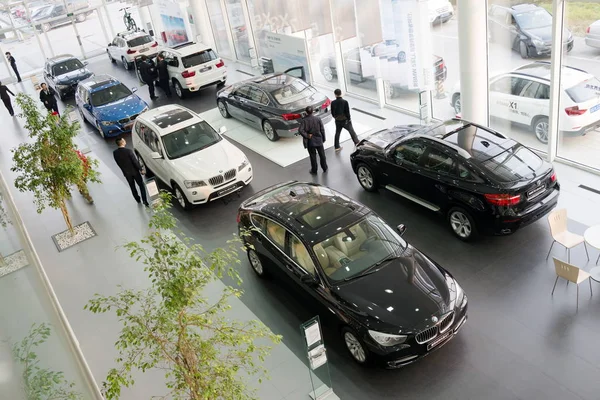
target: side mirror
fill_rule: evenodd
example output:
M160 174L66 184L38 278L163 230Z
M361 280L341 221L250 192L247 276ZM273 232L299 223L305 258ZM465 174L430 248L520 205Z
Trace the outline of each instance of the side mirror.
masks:
M225 133L227 130L225 126L221 126L219 129L219 132L221 135Z
M134 87L131 89L132 93L134 93L139 89L136 87Z
M112 46L112 43L110 43L106 46L108 47Z
M312 287L318 285L318 281L317 280L312 274L308 273L306 274L304 274L300 279L300 281L308 286Z
M401 236L405 233L406 229L406 226L403 224L399 224L396 229L400 236Z
M88 110L91 109L91 105L89 103L85 103L84 105L83 103L83 107Z
M161 154L157 152L151 152L150 155L151 158L154 159L161 159L163 158Z
M89 64L88 61L84 61L83 64L85 66L87 66Z

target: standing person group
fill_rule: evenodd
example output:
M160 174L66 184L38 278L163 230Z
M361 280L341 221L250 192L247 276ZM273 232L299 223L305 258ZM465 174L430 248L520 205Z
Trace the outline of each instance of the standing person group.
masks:
M140 71L140 75L144 83L148 85L149 94L152 101L158 98L155 94L155 90L154 83L158 76L158 72L156 66L153 61L146 56L147 55L142 55L141 60Z
M41 89L39 97L41 102L42 102L47 110L51 112L54 112L58 115L60 115L58 109L57 101L55 96L55 92L52 88L48 87L46 83L41 83Z
M14 96L15 96L13 92L7 87L0 82L0 98L4 104L10 115L10 116L14 116L14 111L9 94L9 93Z
M113 153L114 159L122 171L130 187L133 196L137 203L143 202L146 207L149 207L144 182L142 175L146 173L143 171L135 154L132 150L125 147L126 143L125 138L119 138L115 140L118 147ZM141 202L136 187L136 182L140 190L141 196Z
M302 120L299 127L299 133L303 138L303 143L309 154L311 165L310 174L316 174L318 169L317 160L317 152L319 158L321 167L323 172L327 172L328 168L324 148L324 144L326 140L324 125L321 119L313 115L314 110L312 106L308 106L305 110L307 115Z
M14 57L12 56L10 52L6 52L5 55L16 75L18 83L22 81L18 70L16 65L16 61Z
M350 111L348 102L342 98L342 93L340 89L336 89L334 92L336 99L331 104L331 112L335 121L336 129L334 143L335 151L339 152L342 148L339 143L339 137L342 129L346 129L349 133L355 145L359 142L356 133L353 128L350 115Z
M166 61L164 58L163 52L159 53L157 58L158 60L158 84L163 91L164 91L167 98L171 98L172 96L170 88L170 82L168 70L168 66Z

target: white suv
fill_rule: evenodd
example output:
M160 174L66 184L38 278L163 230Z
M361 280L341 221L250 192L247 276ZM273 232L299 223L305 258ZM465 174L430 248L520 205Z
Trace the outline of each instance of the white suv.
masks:
M529 126L540 142L547 143L549 126L550 62L536 62L524 65L510 72L497 75L490 79L489 93L490 115L516 123ZM594 76L582 70L566 66L561 71L561 89L559 124L560 131L576 135L584 135L587 131L600 127L600 80ZM451 104L458 115L461 111L460 84L456 83L451 98Z
M117 34L117 35L112 42L108 44L106 51L111 62L121 62L125 69L131 69L136 58L145 55L151 58L156 57L159 51L159 46L157 41L151 36L144 32L122 32Z
M197 91L202 88L214 84L223 85L227 77L227 70L223 61L211 48L199 43L185 43L162 51L168 66L169 76L179 98L184 98L189 91Z
M206 203L239 191L251 182L253 175L252 167L243 152L223 138L220 133L224 132L224 126L219 134L196 113L182 106L171 104L156 108L139 115L135 122L132 130L133 146L140 163L148 173L152 173L172 189L179 204L185 209L191 209L193 205Z

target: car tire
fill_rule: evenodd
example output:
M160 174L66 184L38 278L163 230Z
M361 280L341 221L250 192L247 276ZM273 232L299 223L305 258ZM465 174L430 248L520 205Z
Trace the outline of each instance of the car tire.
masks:
M217 99L217 104L219 111L223 118L231 118L231 116L229 112L228 113L227 105L224 100L219 99L218 101Z
M122 64L126 71L131 69L131 64L127 61L125 57L122 57L121 60Z
M334 80L335 74L333 73L333 69L328 65L327 65L323 67L321 71L324 78L327 82L331 82Z
M47 32L51 30L52 27L51 26L49 23L45 23L41 25L41 29L43 32Z
M257 276L263 278L267 276L267 272L265 268L264 264L258 254L254 249L248 248L247 253L248 259L253 270Z
M386 99L392 99L396 97L396 90L392 84L389 80L385 80L384 83L384 91Z
M525 42L524 41L520 41L519 46L519 51L522 58L525 59L529 58L529 53L528 48Z
M547 144L548 142L549 121L548 117L543 116L535 117L532 123L532 130L538 140L542 143Z
M180 206L186 211L191 209L192 208L192 204L188 201L184 191L176 184L172 182L173 191L175 198L175 199Z
M368 349L355 331L349 327L344 326L341 331L342 340L348 352L352 358L357 364L362 365L367 365L370 361L370 355Z
M96 122L96 129L98 130L99 134L100 135L102 139L106 139L105 136L105 135L101 127L99 122L97 120Z
M447 217L448 223L451 230L456 237L463 241L473 241L477 236L477 231L475 223L472 217L466 210L461 207L452 207L448 212Z
M461 114L462 108L461 98L459 93L453 95L452 104L456 115Z
M146 172L145 177L148 178L152 177L155 175L153 173L148 167L145 163L145 162L139 153L136 151L135 153L136 155L141 168L142 170L143 168Z
M64 101L65 97L63 93L61 91L57 90L56 91L56 92L58 96L59 100Z
M177 80L174 80L174 88L177 95L180 99L184 99L186 96L186 91Z
M371 192L375 192L378 188L376 179L370 167L363 163L362 163L357 166L356 174L360 184L364 190Z
M266 119L263 123L263 131L269 140L274 142L279 140L280 138L275 129L273 128L271 123L267 120Z

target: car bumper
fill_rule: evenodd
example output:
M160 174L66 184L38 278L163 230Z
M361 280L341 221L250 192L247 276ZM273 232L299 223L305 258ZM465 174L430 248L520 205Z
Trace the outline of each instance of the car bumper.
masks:
M208 77L204 77L201 79L186 79L185 81L186 87L190 92L194 92L206 87L211 86L215 84L221 84L226 82L227 77L227 73L226 69L224 69L217 74L212 74Z
M400 368L416 361L426 356L439 349L455 337L466 322L468 318L468 304L466 304L462 310L455 310L454 321L449 329L443 333L438 335L427 343L420 344L415 341L414 337L408 342L401 345L390 348L383 347L375 344L369 340L365 341L370 351L381 364L389 369Z
M134 120L124 124L122 124L104 125L100 124L100 127L103 131L105 137L113 137L118 136L125 133L131 132Z
M287 121L281 120L277 120L277 126L273 126L280 137L292 137L298 135L299 123L300 120ZM328 108L326 110L316 115L321 118L323 124L329 123L333 118L330 113Z
M575 127L571 126L570 129L561 130L562 133L567 135L570 136L580 136L584 135L589 131L594 130L598 128L600 128L600 120L596 120L598 121L593 121L593 122L582 127L579 127L575 126ZM572 124L570 125L574 125L576 124Z
M241 171L237 172L235 179L218 186L206 186L188 189L187 187L185 190L188 201L192 204L204 204L240 191L252 181L253 177L253 172L251 164L250 164Z
M534 54L531 55L541 56L544 56L551 55L551 45L537 46L533 45L532 49L533 49ZM574 46L574 38L569 41L564 43L562 48L568 52L570 52Z

